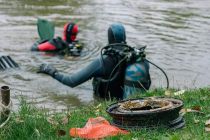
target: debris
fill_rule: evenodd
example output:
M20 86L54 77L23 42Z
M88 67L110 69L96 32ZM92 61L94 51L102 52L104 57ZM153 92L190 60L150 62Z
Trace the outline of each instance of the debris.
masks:
M133 130L145 128L156 128L164 126L165 128L176 129L184 127L185 123L183 116L180 115L179 112L183 106L183 101L181 100L172 98L156 97L151 98L145 97L146 98L133 99L129 99L120 101L116 103L110 105L106 110L106 111L112 118L112 124L120 128L129 130Z
M174 93L175 96L181 95L185 93L185 90L181 90Z
M101 103L97 105L96 108L98 109L102 106Z
M15 117L15 122L18 123L23 123L24 121L22 118L18 117L16 119Z
M166 90L164 94L167 96L173 96L173 95L177 96L181 95L185 93L185 90L181 90L176 92L172 92L171 90Z
M199 106L193 106L192 109L194 110L201 111L201 107Z
M206 121L205 124L205 130L206 132L210 132L210 119Z
M48 117L47 120L50 124L57 126L59 123L52 118L52 116L50 117Z
M162 100L149 98L149 99L142 101L136 100L138 101L133 101L129 100L125 102L121 103L119 103L120 106L119 107L120 109L127 110L149 110L151 109L162 108L173 104L169 104L171 103L165 100Z
M172 96L173 94L171 90L166 90L164 94L167 96Z
M128 134L129 132L121 129L115 126L110 125L110 124L105 118L101 117L96 117L98 118L90 118L86 124L83 128L71 128L70 131L70 135L73 137L77 137L85 139L101 139L108 136L114 136L120 134Z
M190 109L188 108L183 108L185 109L181 109L180 112L183 116L185 114L188 113L194 113L205 114L199 110Z
M64 125L68 124L69 118L68 116L65 116L61 119L61 123Z
M60 136L65 136L66 135L66 131L61 129L57 131L57 135Z
M205 131L208 132L210 132L210 128L209 127L205 127Z

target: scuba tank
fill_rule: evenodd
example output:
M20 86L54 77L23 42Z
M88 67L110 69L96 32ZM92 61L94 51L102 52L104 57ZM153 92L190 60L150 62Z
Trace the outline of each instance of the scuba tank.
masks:
M132 52L131 58L134 57L134 59L127 61L127 64L125 72L124 85L124 91L123 98L127 98L128 96L133 94L136 93L144 92L148 90L149 90L151 84L151 80L149 72L149 64L151 64L160 70L164 75L166 79L167 85L166 87L168 90L169 86L169 80L167 75L165 71L161 68L152 62L146 59L146 56L144 52L146 46L143 47L139 49L135 49Z
M103 63L103 56L106 55L117 59L117 63L115 67L113 69L111 73L107 78L107 79L98 78L94 78L93 83L94 90L96 94L97 94L101 97L108 97L106 96L113 98L122 99L126 97L131 93L127 92L124 92L130 90L130 87L136 86L139 81L143 83L143 84L148 83L146 87L148 90L150 85L150 80L149 71L144 75L140 75L136 79L135 75L139 73L139 66L144 67L147 65L141 65L144 64L144 58L145 56L144 51L145 47L144 47L140 49L139 50L131 47L125 44L119 43L114 43L116 44L111 44L103 48L101 52L102 60ZM130 74L130 73L134 72L134 75ZM146 75L148 77L140 77ZM143 78L146 80L142 81L142 79ZM138 86L138 88L143 88L139 86ZM135 84L133 83L135 80ZM148 67L149 68L144 68L146 69L150 68Z
M141 58L136 61L136 62L128 64L125 71L124 84L124 91L123 98L126 98L131 95L138 92L143 92L148 90L151 84L151 81L149 71L149 64L148 62Z
M138 92L143 92L148 90L151 84L151 80L149 72L149 64L146 60L145 57L146 59L145 50L146 46L141 47L143 48L138 49L134 48L131 53L130 59L127 60L127 61L124 78L124 89L123 98L127 98L128 96Z

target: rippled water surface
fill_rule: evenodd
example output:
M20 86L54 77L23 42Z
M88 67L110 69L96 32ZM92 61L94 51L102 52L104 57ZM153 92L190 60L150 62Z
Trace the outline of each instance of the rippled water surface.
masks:
M0 55L10 55L20 65L20 69L10 69L0 72L0 85L8 85L11 89L12 99L16 108L19 104L18 97L24 96L28 102L32 103L40 107L45 107L51 109L65 109L87 104L93 101L91 80L75 88L68 87L45 75L36 73L37 67L42 63L50 63L60 70L69 73L73 73L86 65L100 53L100 48L107 44L107 30L110 24L114 22L120 22L124 24L127 34L127 43L138 48L142 45L148 45L146 50L148 59L164 69L168 75L170 82L170 87L175 88L190 88L205 87L210 85L210 16L210 0L138 0L56 0L58 1L50 0L46 1L42 0L37 1L31 0L0 0ZM56 27L56 36L61 36L63 25L69 21L73 21L79 24L80 31L78 38L86 44L81 58L77 58L45 55L45 53L35 52L30 52L30 47L38 38L36 24L37 18L44 18L53 22ZM166 87L165 79L162 73L155 67L151 65L152 87Z

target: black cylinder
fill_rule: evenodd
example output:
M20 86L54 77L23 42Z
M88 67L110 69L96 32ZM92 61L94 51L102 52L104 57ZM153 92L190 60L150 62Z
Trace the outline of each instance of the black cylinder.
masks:
M8 105L9 107L10 101L10 88L7 86L2 86L1 89L1 100L2 98L1 102L3 105L7 107ZM0 112L0 123L5 121L8 117L10 113L10 112L9 108L3 108L3 110L4 111Z
M2 86L1 89L1 93L2 101L1 101L3 105L8 106L10 102L10 88L7 86Z

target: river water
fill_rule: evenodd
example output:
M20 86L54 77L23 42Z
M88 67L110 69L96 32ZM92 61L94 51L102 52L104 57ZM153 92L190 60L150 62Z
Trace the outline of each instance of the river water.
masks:
M14 106L18 107L20 97L24 97L29 103L52 110L58 110L77 107L81 105L85 105L93 101L91 80L75 88L68 87L60 83L46 75L36 73L38 66L43 63L50 63L60 70L71 74L83 67L99 55L101 47L107 44L107 30L110 24L116 22L120 22L125 26L127 35L127 43L138 48L143 45L147 45L146 51L147 58L165 70L169 78L171 88L184 89L205 87L210 85L210 16L210 0L137 0L56 0L46 0L0 0L0 55L9 55L20 65L20 69L10 69L0 72L0 86L7 85L11 88L11 96ZM75 21L79 26L80 31L78 38L85 44L85 48L81 57L74 58L70 57L53 56L45 55L45 53L35 52L30 52L30 47L38 38L36 23L38 17L50 20L55 24L56 28L55 32L56 36L61 36L64 24L69 21ZM157 68L151 65L152 88L166 86L165 77Z

